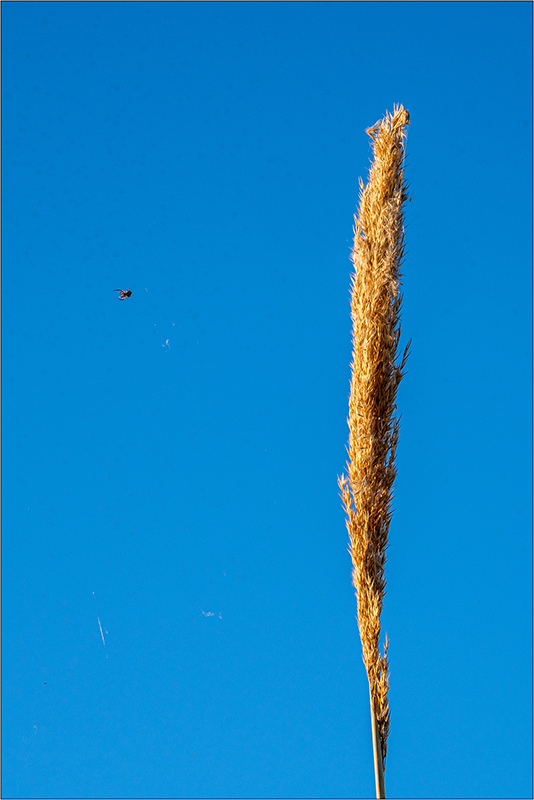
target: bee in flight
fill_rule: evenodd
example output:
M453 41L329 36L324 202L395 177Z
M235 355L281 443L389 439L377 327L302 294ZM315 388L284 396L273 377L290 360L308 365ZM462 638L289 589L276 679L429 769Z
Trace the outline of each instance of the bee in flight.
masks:
M116 291L120 293L118 299L122 301L123 300L127 297L131 297L132 293L130 288L129 286L128 290L117 289L113 290Z

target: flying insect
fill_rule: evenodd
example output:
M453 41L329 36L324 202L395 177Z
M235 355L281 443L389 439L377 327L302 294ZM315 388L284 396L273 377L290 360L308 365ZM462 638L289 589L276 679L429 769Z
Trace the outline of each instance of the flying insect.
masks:
M117 289L113 290L116 291L120 293L118 297L118 299L122 301L123 300L127 297L131 297L132 293L130 288L129 286L128 290Z

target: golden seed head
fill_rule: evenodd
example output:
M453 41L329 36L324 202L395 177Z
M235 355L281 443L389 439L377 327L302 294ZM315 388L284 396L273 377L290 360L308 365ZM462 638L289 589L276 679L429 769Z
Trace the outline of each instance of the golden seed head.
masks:
M385 762L389 724L387 638L382 656L379 649L380 618L385 590L385 567L389 527L392 511L393 485L396 474L395 458L399 427L396 411L396 395L409 351L408 344L401 361L396 361L400 336L401 286L401 267L404 257L404 204L409 196L404 178L405 130L411 118L401 104L367 130L372 142L373 156L367 185L360 179L359 211L354 220L354 243L351 255L354 271L351 277L352 358L348 424L349 434L347 473L338 479L348 530L358 608L358 622L364 659Z

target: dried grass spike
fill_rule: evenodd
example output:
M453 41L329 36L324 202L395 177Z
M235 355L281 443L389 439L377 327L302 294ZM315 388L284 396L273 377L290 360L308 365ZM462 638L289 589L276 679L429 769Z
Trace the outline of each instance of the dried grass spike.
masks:
M351 257L354 267L351 279L352 357L348 423L349 431L347 474L338 479L349 538L363 658L369 681L374 742L377 797L385 797L384 774L390 719L388 697L389 677L386 639L382 655L379 650L380 618L386 586L385 567L396 469L395 460L399 429L396 402L396 395L409 352L409 343L399 364L396 359L400 335L400 314L402 302L400 269L404 258L404 205L409 195L404 178L405 129L411 118L401 104L367 130L372 142L373 155L367 185L359 181L359 212L354 221L354 242Z

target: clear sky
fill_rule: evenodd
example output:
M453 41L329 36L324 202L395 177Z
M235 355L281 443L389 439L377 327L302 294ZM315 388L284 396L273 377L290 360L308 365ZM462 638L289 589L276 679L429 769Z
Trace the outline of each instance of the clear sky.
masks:
M368 686L361 655L344 517L336 483L345 463L350 360L349 257L359 175L366 179L371 150L365 130L400 102L410 111L406 174L413 200L408 204L401 345L412 338L412 355L397 399L402 418L383 625L389 639L391 727L385 776L389 798L526 798L531 796L531 425L532 5L525 2L198 2L2 2L3 798L367 798L374 793ZM133 295L120 303L115 288L130 289Z

